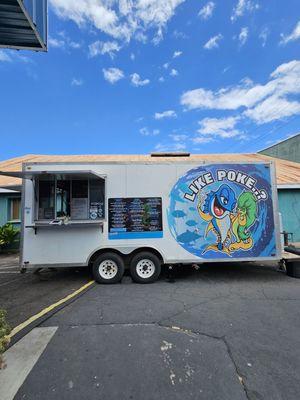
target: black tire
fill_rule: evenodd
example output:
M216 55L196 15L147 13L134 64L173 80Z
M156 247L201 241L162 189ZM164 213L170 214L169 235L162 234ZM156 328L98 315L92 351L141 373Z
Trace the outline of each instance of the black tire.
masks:
M101 254L94 262L93 265L93 276L96 282L104 284L112 284L120 282L124 274L125 269L123 260L121 256L115 253L111 252ZM113 270L109 270L110 267ZM106 268L106 273L105 271Z
M150 252L145 251L138 253L132 258L130 264L130 270L131 276L134 282L146 284L147 283L152 283L157 280L161 272L161 262L159 258L154 254ZM144 275L143 277L142 269L146 268ZM142 265L144 260L146 265ZM152 268L154 271L152 272ZM150 274L149 272L150 269Z

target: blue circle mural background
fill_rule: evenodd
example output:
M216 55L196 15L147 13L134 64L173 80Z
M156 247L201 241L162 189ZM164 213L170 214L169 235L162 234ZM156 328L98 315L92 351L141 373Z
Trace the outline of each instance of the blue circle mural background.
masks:
M172 189L170 195L170 205L168 211L168 220L170 231L177 242L186 250L199 258L210 259L267 257L275 256L276 248L272 199L272 192L270 172L270 168L264 164L215 164L213 165L203 165L196 168L192 169L179 179ZM217 240L216 232L212 229L205 235L209 222L205 221L200 215L198 209L198 205L200 198L212 197L217 192L221 185L228 185L233 191L237 201L242 192L251 192L251 190L240 183L229 181L225 178L221 181L217 181L217 170L230 170L243 173L248 175L256 180L255 187L259 190L263 189L267 195L266 199L256 199L256 211L255 220L246 232L252 241L252 247L247 249L238 247L233 251L224 251L216 248ZM203 188L199 192L195 197L193 202L184 197L185 193L192 193L189 186L196 179L209 171L214 181ZM231 248L231 245L239 240L233 233L233 227L231 224L230 231L230 236L225 243L224 247ZM237 214L237 204L230 214L234 218ZM203 203L201 207L203 210Z

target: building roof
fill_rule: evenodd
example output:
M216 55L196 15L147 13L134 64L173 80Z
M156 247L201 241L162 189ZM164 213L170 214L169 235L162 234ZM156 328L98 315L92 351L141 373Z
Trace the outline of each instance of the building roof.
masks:
M296 138L299 137L300 140L300 132L286 138L276 142L269 146L262 149L258 151L258 153L271 149L280 145L285 142L287 142Z
M224 163L229 162L244 162L267 161L274 161L276 166L277 185L284 187L300 187L300 163L293 162L275 158L260 154L193 154L188 157L151 157L151 155L27 155L0 162L0 171L22 171L22 163L28 163L71 162L122 162L150 162L154 163L163 162L176 162L179 160L183 161L216 162ZM22 181L17 178L4 176L0 176L0 187L5 188L20 186Z

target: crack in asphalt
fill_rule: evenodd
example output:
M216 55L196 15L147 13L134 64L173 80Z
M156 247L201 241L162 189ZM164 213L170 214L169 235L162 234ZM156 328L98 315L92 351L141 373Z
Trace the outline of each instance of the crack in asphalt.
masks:
M242 372L238 363L235 359L234 352L226 335L219 336L201 331L187 329L183 327L174 326L176 322L175 318L200 306L223 299L224 302L236 298L249 301L263 301L267 302L275 300L296 301L300 301L300 299L285 299L269 297L264 291L271 287L259 288L255 291L257 295L263 296L259 298L248 298L243 296L243 294L234 291L234 288L228 286L225 294L217 294L219 291L216 285L209 279L208 279L213 287L215 296L211 297L203 296L200 301L194 304L189 304L189 298L181 301L180 297L180 290L187 290L186 285L181 286L167 287L163 285L162 290L162 294L158 293L137 291L138 293L134 294L134 298L139 301L146 302L151 300L157 302L161 302L170 301L178 304L180 309L175 313L167 315L157 320L150 320L150 322L104 322L106 311L106 307L112 303L114 299L114 293L102 293L98 298L91 301L99 306L99 311L100 319L99 323L93 324L86 323L80 324L66 324L65 327L70 326L74 328L88 326L106 326L149 327L154 326L159 327L188 335L201 336L222 342L232 363L239 382L242 386L246 399L252 399L252 392L247 385L247 371ZM128 298L132 298L133 294L127 295L127 290L124 289L120 295L124 301ZM194 290L194 294L186 294L184 295L192 298L201 295L200 288L198 294L198 290ZM95 294L97 286L94 286L91 291Z
M151 327L156 326L173 332L180 333L191 336L196 337L203 336L215 340L219 341L224 344L227 353L233 365L240 384L242 385L246 398L250 400L250 395L247 387L245 381L246 376L241 373L237 364L234 358L230 345L225 336L218 336L210 334L205 332L186 329L182 327L165 325L160 322L138 323L123 323L111 323L89 324L76 324L68 325L72 328L86 326L109 326L114 327L114 326L137 327Z

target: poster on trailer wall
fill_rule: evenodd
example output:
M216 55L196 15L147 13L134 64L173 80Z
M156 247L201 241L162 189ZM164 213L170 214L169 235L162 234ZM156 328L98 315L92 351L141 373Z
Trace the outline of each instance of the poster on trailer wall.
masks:
M170 205L168 211L168 220L170 231L177 242L187 251L203 259L213 259L267 257L276 257L276 243L272 195L271 172L270 164L214 164L200 166L189 171L177 181L170 193Z

